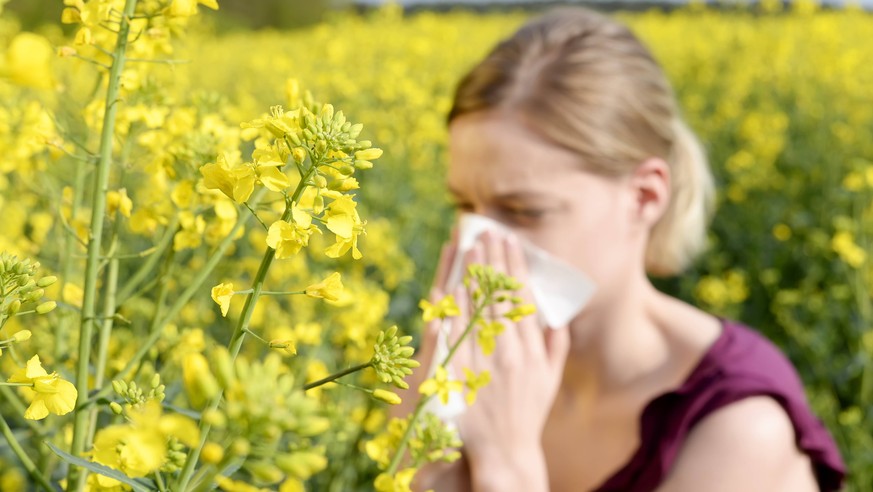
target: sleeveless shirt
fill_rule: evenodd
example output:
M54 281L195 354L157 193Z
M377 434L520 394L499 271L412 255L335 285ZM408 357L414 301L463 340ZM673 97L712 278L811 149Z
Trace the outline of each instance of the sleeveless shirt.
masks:
M647 404L640 417L640 445L630 460L598 488L595 492L652 492L664 481L676 459L684 441L696 423L711 413L729 404L750 396L770 396L782 406L793 424L797 448L808 455L813 466L820 489L827 492L840 490L845 472L845 468L836 444L822 423L810 410L800 379L791 363L770 341L751 329L737 322L723 319L721 333L680 387L660 395Z

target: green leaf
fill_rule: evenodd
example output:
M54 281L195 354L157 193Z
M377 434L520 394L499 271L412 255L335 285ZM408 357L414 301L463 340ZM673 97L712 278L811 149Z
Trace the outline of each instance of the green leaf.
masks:
M100 464L83 459L72 455L60 449L48 441L43 442L57 455L67 463L87 469L92 472L100 474L119 481L132 487L135 492L154 492L158 490L153 482L150 480L138 478L137 479L131 478L119 471Z

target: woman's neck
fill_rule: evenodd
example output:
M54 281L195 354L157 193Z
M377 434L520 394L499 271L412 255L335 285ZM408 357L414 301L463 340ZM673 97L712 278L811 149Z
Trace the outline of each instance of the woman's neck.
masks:
M671 350L669 335L665 333L664 312L670 310L670 300L654 288L646 278L637 282L629 283L612 297L597 299L597 304L571 322L571 347L565 368L563 386L572 391L580 391L593 397L621 392L643 382L670 364Z
M599 400L609 396L649 396L680 385L721 332L720 322L712 316L679 300L661 293L644 277L636 282L626 282L622 289L614 289L616 295L599 299L571 323L571 346L562 381L562 391L577 398Z

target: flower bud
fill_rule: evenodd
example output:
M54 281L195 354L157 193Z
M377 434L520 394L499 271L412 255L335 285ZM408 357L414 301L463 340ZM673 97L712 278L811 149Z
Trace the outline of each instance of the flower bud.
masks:
M374 160L380 157L383 153L382 149L378 148L367 148L369 149L362 150L355 152L355 160L363 160L367 161Z
M400 396L393 392L380 389L375 389L372 396L377 399L392 405L399 405L402 401Z
M296 133L297 132L288 132L290 133L286 133L286 135L293 144L298 146L302 144L302 142L300 138Z
M323 433L330 427L330 423L329 419L322 417L309 417L302 420L297 432L301 436L308 437L317 435Z
M247 469L253 477L259 481L266 483L275 483L279 481L284 477L284 473L277 467L271 463L260 461L254 462L250 461L245 464Z
M224 456L224 451L222 447L218 444L214 442L207 442L203 447L201 454L201 459L206 463L211 464L215 464L220 463Z
M30 330L23 329L17 332L12 335L11 339L15 342L22 342L30 339L32 334Z
M55 301L48 301L37 306L35 310L39 314L46 314L50 312L55 309L57 305Z
M114 392L120 396L125 396L127 392L128 387L125 381L121 380L114 380L111 382Z
M37 281L37 286L41 288L47 287L53 284L57 281L57 277L55 276L46 276Z
M123 414L123 410L122 406L118 403L113 401L109 404L111 411L117 415L121 415Z
M297 163L303 163L306 158L307 153L305 148L298 146L291 150L292 156Z
M240 457L248 455L251 451L251 445L247 439L241 438L236 438L231 444L229 448L229 452L234 456Z
M354 164L355 168L362 170L365 170L370 169L373 167L373 163L369 161L365 160L356 160Z
M227 422L225 417L223 413L217 410L210 409L206 411L202 414L202 420L209 425L213 427L220 428L224 428Z
M14 315L20 310L21 306L21 301L18 299L14 299L10 304L7 309L7 314L8 316L12 316Z

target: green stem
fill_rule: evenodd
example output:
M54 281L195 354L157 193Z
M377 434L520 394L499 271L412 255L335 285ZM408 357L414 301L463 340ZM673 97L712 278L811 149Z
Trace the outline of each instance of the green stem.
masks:
M149 275L158 263L163 254L171 245L178 226L178 215L173 215L170 222L167 226L164 234L159 243L155 246L155 250L142 265L129 279L119 291L117 297L117 303L122 304L133 295L139 286Z
M304 391L314 388L335 380L346 375L359 371L372 366L372 362L367 362L338 372L322 379L305 385L303 386Z
M269 230L269 228L263 220L259 217L254 209L246 202L243 203L243 204L259 222L265 230Z
M300 295L305 294L305 291L261 291L259 295ZM235 291L234 294L249 294L253 292L253 289L248 289L241 291Z
M159 284L154 312L149 327L148 335L149 339L161 335L157 325L163 317L163 310L168 292L168 281L173 265L173 259L176 253L171 249L165 258L159 278L164 279ZM126 379L134 369L140 367L141 356L133 358L117 376L116 374L116 379ZM105 385L94 385L103 387L83 404L87 406L108 395L112 390L111 384ZM145 347L141 347L140 351L144 354L152 347L150 343Z
M160 471L156 471L154 474L155 478L156 485L157 485L160 492L167 492L167 491L162 475Z
M27 406L20 399L13 389L4 384L5 385L0 385L0 393L10 404L17 415L23 415L26 411ZM43 426L37 421L26 419L22 419L25 423L35 434L41 438L45 437L46 432Z
M55 359L60 360L68 353L67 344L67 339L68 335L71 331L71 326L73 317L72 313L67 313L59 317L58 322L55 327ZM68 278L72 278L73 256L77 242L77 238L67 235L65 237L64 254L62 258L63 264L60 276L60 291L62 294ZM74 219L81 205L85 180L85 173L83 164L79 162L75 164L75 171L72 202L70 212L71 221Z
M250 335L262 342L266 345L269 345L269 341L266 340L258 335L254 332L246 328L245 332Z
M116 295L118 282L119 260L114 259L110 261L106 279L106 289L102 324L100 328L97 359L94 378L94 387L98 388L103 386L110 341L116 307ZM90 447L97 428L98 408L93 407L88 410L90 414L90 426L86 441L86 448ZM113 242L118 238L114 237Z
M259 297L269 268L275 257L275 250L268 246L253 282L253 287L247 297L240 317L229 343L229 349L231 360L235 360L241 348L250 320ZM187 490L189 484L201 451L206 442L211 426L201 419L201 438L197 447L191 449L180 474L175 490L183 492ZM306 177L301 180L289 201L286 201L286 208L280 220L287 222L292 218L292 203L296 202L307 185L308 178L318 166L313 165L308 172ZM216 410L224 393L219 392L209 404L209 410Z
M79 333L78 362L76 378L76 387L80 404L87 400L89 393L89 367L93 328L95 323L98 269L101 258L101 250L106 204L106 195L112 159L116 115L118 107L120 82L128 43L128 34L130 29L129 16L133 15L137 0L126 0L117 39L113 63L110 71L100 143L99 157L93 184L92 210L84 286L83 306ZM79 410L75 412L72 441L70 453L78 457L82 456L88 439L89 421L89 412ZM71 465L67 476L68 484L71 490L82 491L85 475L77 466Z
M0 413L0 430L6 439L12 450L17 456L30 476L47 492L55 492L55 490L49 481L40 471L22 448L3 416Z

